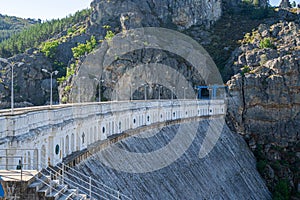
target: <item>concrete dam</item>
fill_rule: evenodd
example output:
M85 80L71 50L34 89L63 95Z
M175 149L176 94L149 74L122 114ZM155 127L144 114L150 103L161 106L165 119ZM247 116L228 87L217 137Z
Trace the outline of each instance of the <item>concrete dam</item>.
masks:
M271 199L270 194L263 180L260 176L256 169L256 162L252 153L248 148L244 140L238 135L232 133L227 126L223 126L221 135L216 144L209 154L203 158L199 158L199 152L207 131L213 120L213 124L221 123L216 119L204 119L198 122L189 122L167 126L160 129L146 131L138 135L134 135L118 142L97 153L85 160L75 167L76 171L71 169L69 178L77 181L74 176L80 176L84 178L83 174L90 176L95 180L92 184L100 188L94 192L109 198L101 189L103 184L116 189L131 199ZM133 173L116 170L112 163L115 160L127 160L127 158L115 158L113 146L120 148L129 152L142 153L158 150L169 144L176 134L183 134L187 137L193 137L192 143L182 156L179 155L177 160L165 167L152 172L138 173ZM140 167L144 167L144 163L127 163L129 168L138 171ZM194 127L197 131L195 137L191 134ZM177 150L186 147L177 145ZM176 153L176 149L172 149L173 153ZM77 182L84 185L84 181ZM101 199L95 195L95 199ZM207 138L213 141L214 138Z
M16 109L14 114L4 111L0 117L1 153L1 185L6 199L14 198L35 200L46 199L143 199L271 199L271 196L263 180L257 171L255 158L240 135L232 133L225 123L224 117L226 108L223 100L178 100L174 101L164 100L158 101L138 101L60 105L51 108L39 107Z

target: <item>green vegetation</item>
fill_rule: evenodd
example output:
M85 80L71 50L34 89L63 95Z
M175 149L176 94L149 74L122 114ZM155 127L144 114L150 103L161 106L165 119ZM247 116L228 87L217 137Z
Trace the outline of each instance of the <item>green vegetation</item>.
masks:
M256 165L259 172L260 173L262 174L264 171L267 165L267 161L265 160L260 160L256 163L258 164Z
M63 96L61 101L63 102L61 103L67 103L68 99L65 95L64 98Z
M40 20L28 19L24 19L12 16L2 15L0 13L0 42L6 39L7 39L13 35L18 33L24 29L34 24L40 23Z
M67 17L63 19L59 19L48 21L44 23L33 25L17 34L13 35L9 39L5 40L0 43L0 57L9 57L15 54L21 53L25 51L26 49L34 47L39 47L42 42L46 41L62 31L67 30L73 25L81 22L87 19L91 12L90 8L85 10L79 11L74 14Z
M115 34L111 29L110 31L111 26L107 25L104 25L103 28L105 28L107 30L105 38L108 42L109 41L115 36Z
M65 81L71 76L75 74L76 66L77 62L76 60L76 63L72 63L69 67L66 68L66 76L62 76L61 78L57 78L58 82L61 83Z
M74 58L79 58L81 56L87 54L85 53L89 53L96 47L97 43L95 36L91 36L90 40L86 41L86 43L84 44L79 43L77 47L72 48L72 50Z
M65 93L66 92L69 92L70 91L72 87L68 85L64 88Z
M275 46L272 41L271 38L265 38L261 40L259 46L259 48L263 49L266 48L270 48L275 49Z
M273 194L273 199L276 200L289 200L290 198L290 194L291 196L290 191L291 193L289 186L289 184L287 180L279 180L279 181L275 187L275 190Z
M105 39L109 41L116 35L112 32L114 31L108 30L106 35L105 38Z
M50 41L42 43L41 48L41 52L43 52L47 57L52 58L55 56L57 47L58 47L59 43L58 41Z
M268 7L264 8L259 6L261 5L260 4L259 0L242 0L243 4L241 6L241 13L242 15L246 15L250 17L250 19L255 20L260 20L269 17L273 16L274 12L272 8Z
M245 66L241 68L241 73L243 77L245 74L250 72L251 70L250 71L250 66Z

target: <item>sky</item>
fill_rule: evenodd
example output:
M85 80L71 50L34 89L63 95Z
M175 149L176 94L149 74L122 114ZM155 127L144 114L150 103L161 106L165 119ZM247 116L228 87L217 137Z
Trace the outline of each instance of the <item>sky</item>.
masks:
M76 11L91 7L90 6L91 0L0 0L0 14L4 15L15 16L23 18L29 18L45 20L55 19L59 18L63 18L70 14L74 14Z
M47 20L61 18L65 17L70 14L74 14L76 11L81 10L85 8L88 8L92 0L0 0L0 14L19 17L24 18L31 18L36 19ZM281 0L270 0L270 4L274 6L278 6L280 1ZM295 0L297 4L300 3L300 0ZM291 2L294 0L290 0Z

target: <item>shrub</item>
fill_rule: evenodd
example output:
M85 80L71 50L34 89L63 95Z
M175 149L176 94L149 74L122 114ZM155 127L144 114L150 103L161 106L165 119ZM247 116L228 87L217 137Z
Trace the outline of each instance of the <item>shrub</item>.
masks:
M113 32L114 31L108 30L105 37L106 40L110 41L115 35Z
M276 200L289 200L290 198L290 191L289 184L287 180L279 180L279 181L275 187L273 195L273 199Z
M42 44L41 51L42 52L44 53L46 57L51 58L53 58L55 56L56 50L59 44L59 42L57 41L47 41L49 42L45 42Z
M250 72L251 71L249 66L245 65L245 66L241 68L241 73L244 77L245 74Z
M271 38L265 38L261 40L259 46L259 48L263 49L266 48L273 48L274 50L275 46L272 42Z
M73 54L74 58L78 58L86 53L89 53L96 47L97 43L95 36L91 36L91 39L85 42L87 43L83 44L78 44L78 46L73 48L72 49Z
M258 171L262 174L264 171L266 167L267 163L265 160L259 160L257 163L257 167Z
M67 103L67 99L68 100L66 96L65 96L63 97L62 98L62 103Z
M71 89L71 85L70 87L69 85L65 87L64 90L65 92L69 92Z

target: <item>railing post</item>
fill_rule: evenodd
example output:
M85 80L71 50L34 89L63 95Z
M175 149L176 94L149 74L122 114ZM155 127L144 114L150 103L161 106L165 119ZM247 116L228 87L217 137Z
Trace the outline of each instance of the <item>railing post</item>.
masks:
M23 161L22 163L23 157L21 155L20 167L21 165L21 183L23 181L22 178L23 178L22 173L23 175Z
M120 200L120 191L118 190L117 196L118 200Z
M52 172L50 170L50 194L52 194L52 187L51 183L52 177Z
M92 185L92 180L90 176L89 179L89 195L91 200L92 198L92 188L91 183Z
M65 171L64 167L64 163L62 163L62 184L64 184L64 169Z

